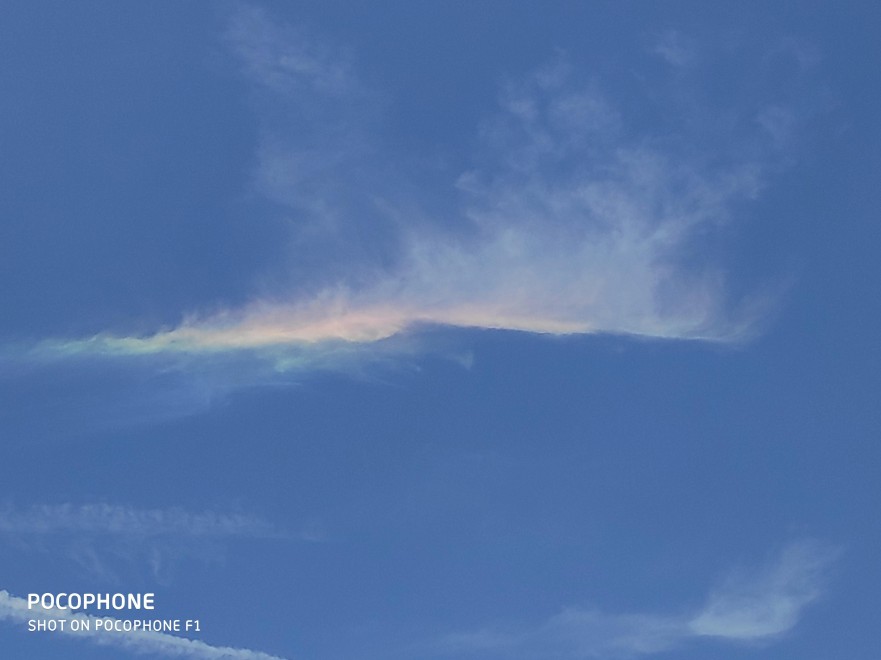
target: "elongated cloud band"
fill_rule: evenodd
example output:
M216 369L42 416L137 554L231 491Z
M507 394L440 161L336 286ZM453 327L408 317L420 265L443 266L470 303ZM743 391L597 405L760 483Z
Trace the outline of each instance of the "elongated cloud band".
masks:
M0 619L13 624L27 625L27 621L53 619L66 621L63 631L52 633L85 640L100 645L117 647L141 655L191 658L197 660L285 660L280 657L249 649L214 646L201 641L153 631L133 631L121 632L99 630L95 624L98 617L57 609L29 609L25 599L11 595L6 590L0 590ZM75 632L69 624L75 619L81 622L89 621L89 625L79 627Z
M315 532L290 533L259 517L237 512L230 513L210 511L190 512L178 507L163 509L139 509L131 506L111 504L42 504L23 508L0 503L0 541L15 549L48 554L57 559L65 559L94 579L98 578L110 583L119 583L121 574L129 574L133 568L148 568L153 578L165 579L176 570L181 561L188 559L204 562L223 556L225 548L234 541L250 542L272 540L280 542L302 541L315 542L321 535Z
M179 508L142 510L120 505L102 504L60 504L56 505L39 505L24 509L16 509L9 505L0 506L0 533L26 535L44 535L61 533L102 534L147 537L166 535L204 537L233 537L238 536L261 538L283 536L280 532L266 521L247 515L210 512L191 513Z
M102 335L83 341L44 344L45 349L68 353L139 354L170 353L203 353L287 348L314 349L335 342L362 344L388 339L417 325L430 324L562 334L605 332L669 338L730 339L741 336L752 319L725 319L717 282L711 278L687 282L674 266L673 257L693 226L724 217L726 200L756 188L754 172L731 173L714 183L703 181L692 171L678 176L699 180L674 200L671 166L658 153L630 152L616 155L617 162L601 165L616 170L611 180L578 179L556 185L532 175L522 191L512 182L493 184L483 208L470 211L477 235L459 239L426 230L407 233L402 256L393 272L376 274L374 282L359 288L341 285L318 293L303 301L258 301L244 308L186 322L182 326L141 338Z
M264 113L253 184L257 193L296 218L292 232L292 262L313 262L321 274L294 272L285 285L257 295L243 307L189 317L176 327L136 336L106 332L82 340L45 341L33 352L42 356L225 354L242 350L273 353L282 369L317 362L333 351L376 345L424 324L556 334L613 333L651 337L730 341L747 335L761 314L761 301L730 303L718 267L695 258L695 242L729 219L763 187L773 141L758 118L764 108L741 109L747 129L715 141L712 149L698 149L706 135L690 133L685 123L675 133L658 136L628 127L625 116L596 83L573 82L574 74L563 60L503 87L498 114L481 125L472 168L451 179L443 203L430 203L437 191L415 192L405 173L408 164L387 165L395 154L379 140L371 99L347 62L293 28L276 25L258 10L244 8L233 17L227 40ZM756 148L737 150L746 141Z
M741 641L762 642L772 641L795 627L804 609L820 597L827 572L838 553L835 549L815 541L802 541L788 545L775 560L755 573L732 576L710 595L706 605L698 612L690 615L608 614L596 610L568 609L535 628L513 632L489 629L446 637L442 648L456 653L475 652L512 658L552 657L559 658L596 658L631 657L667 651L697 639L737 642Z

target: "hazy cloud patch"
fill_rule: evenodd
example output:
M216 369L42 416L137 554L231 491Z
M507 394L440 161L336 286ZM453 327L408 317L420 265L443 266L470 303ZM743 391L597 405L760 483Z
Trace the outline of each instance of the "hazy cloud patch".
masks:
M786 546L781 553L766 565L754 571L732 573L709 597L705 605L697 612L671 615L635 614L609 614L596 609L569 608L536 627L514 631L492 628L446 636L439 646L439 651L461 654L488 653L490 657L521 658L541 657L566 659L587 658L624 658L658 653L676 648L698 639L732 642L770 642L792 630L798 623L805 608L820 598L830 569L840 551L828 545L812 540L802 540Z

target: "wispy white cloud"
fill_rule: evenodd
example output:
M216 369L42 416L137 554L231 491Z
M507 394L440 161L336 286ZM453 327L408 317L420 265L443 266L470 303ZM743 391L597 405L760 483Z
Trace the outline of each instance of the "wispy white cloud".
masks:
M619 657L660 652L673 648L683 637L683 623L675 619L642 615L609 615L595 610L567 609L535 628L520 629L516 632L487 629L475 632L449 635L442 641L440 650L462 654L482 652L494 656L517 658L574 658Z
M256 163L251 184L258 195L296 211L301 223L311 219L310 242L339 240L339 231L351 230L354 213L352 190L367 185L377 185L376 171L379 165L368 129L377 99L360 82L344 49L301 28L273 20L262 8L239 4L230 17L226 41L251 91L253 105L260 118Z
M694 63L697 56L695 47L685 35L678 31L674 30L666 30L657 39L652 50L655 54L659 56L670 65L674 67L686 67Z
M218 312L190 314L177 326L141 336L104 332L82 340L45 341L29 354L41 356L243 356L263 358L277 371L333 367L414 350L412 330L426 325L511 330L558 335L608 333L657 338L733 341L749 336L767 308L768 299L729 300L720 264L700 260L700 242L743 209L763 188L774 135L781 134L785 109L752 120L753 134L717 135L706 150L688 122L664 126L662 135L628 125L627 115L599 81L586 82L562 60L503 87L497 115L474 129L479 138L472 167L450 182L446 191L417 191L403 166L390 165L395 150L383 146L378 99L359 82L351 60L308 32L270 20L262 10L243 7L232 17L226 40L253 88L262 125L253 185L259 194L281 206L291 218L291 270L296 276L275 275L248 305ZM682 36L669 32L657 48L667 60L681 65L687 53ZM746 138L758 148L742 148Z
M242 513L188 512L180 508L158 509L139 509L128 506L105 504L78 504L37 505L19 509L7 503L0 506L0 539L10 546L68 561L94 578L110 583L120 583L120 576L147 571L151 579L169 582L179 561L185 558L194 558L200 561L222 561L226 545L236 540L296 540L312 542L319 538L315 533L290 533L258 517Z
M733 639L755 639L775 636L786 632L796 625L803 609L820 597L830 563L837 554L835 549L811 542L802 542L788 546L776 562L753 574L736 573L730 576L710 597L701 612L689 621L689 630L693 635Z
M277 656L249 649L215 646L196 640L161 632L147 631L122 632L99 630L95 624L98 617L57 609L29 609L25 599L11 595L6 590L0 590L0 620L16 625L26 626L29 620L51 619L68 621L63 630L51 633L100 645L116 647L139 655L178 657L202 660L284 660ZM74 632L68 622L75 619L89 622L88 631L82 626Z
M292 25L273 21L261 7L239 4L230 19L226 36L229 43L237 55L246 75L253 81L283 95L296 96L298 102L311 99L317 91L331 96L348 95L358 84L349 64L333 49L307 32Z
M594 609L567 609L536 627L512 631L492 629L446 636L440 649L457 653L482 652L501 657L520 658L598 658L631 657L667 651L700 638L731 642L770 642L792 630L798 623L804 609L819 598L829 570L838 553L836 549L815 541L800 541L787 546L779 556L758 571L732 574L719 588L712 592L706 604L697 613L676 615L610 614Z
M168 534L201 537L235 537L267 538L285 536L275 526L259 518L239 513L224 513L210 512L190 513L180 508L160 509L138 509L127 506L107 504L80 504L36 505L19 510L8 503L0 507L0 533L31 535L66 533L125 535L143 537L159 536Z

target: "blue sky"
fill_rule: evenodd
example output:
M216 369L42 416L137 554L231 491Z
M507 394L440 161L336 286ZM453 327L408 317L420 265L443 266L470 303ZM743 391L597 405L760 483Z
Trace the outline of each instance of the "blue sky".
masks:
M7 658L481 659L748 658L875 658L881 528L874 507L879 498L878 205L881 135L877 121L879 11L869 3L382 3L12 3L0 28L0 416L0 647ZM27 632L28 592L155 592L157 617L201 620L200 633L87 636Z

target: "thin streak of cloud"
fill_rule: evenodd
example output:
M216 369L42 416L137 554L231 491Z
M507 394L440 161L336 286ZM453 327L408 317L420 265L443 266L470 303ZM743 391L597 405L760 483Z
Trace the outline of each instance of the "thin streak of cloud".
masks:
M41 535L68 533L149 537L168 535L202 537L230 537L273 538L286 536L267 521L249 515L209 512L191 513L179 508L142 510L126 506L106 504L90 504L76 505L68 503L56 505L37 505L24 509L16 509L8 504L0 507L0 534Z
M0 619L13 624L26 625L29 620L50 619L63 619L68 622L73 620L90 621L89 630L72 631L69 623L65 625L64 630L53 633L67 637L86 640L99 645L117 647L140 655L192 658L196 660L285 660L281 657L249 649L215 646L196 640L159 632L147 631L116 632L97 630L95 622L99 617L71 612L67 610L37 608L29 611L26 599L11 595L6 590L0 590Z
M18 508L7 502L0 505L0 540L12 548L31 553L38 553L70 562L93 579L115 584L122 583L121 577L148 572L150 578L166 584L172 581L180 563L188 558L202 563L223 562L226 548L235 541L317 542L322 540L320 531L312 530L290 532L258 517L244 513L190 512L178 507L165 509L139 509L129 506L106 504L47 504Z
M441 650L459 653L480 652L502 657L589 658L632 657L668 651L700 638L731 642L770 642L791 631L798 623L805 608L818 599L830 568L838 553L833 547L814 541L801 541L790 545L773 561L756 573L733 575L711 594L705 606L696 613L687 615L608 614L594 609L567 609L535 628L513 632L495 629L449 635L442 641Z

